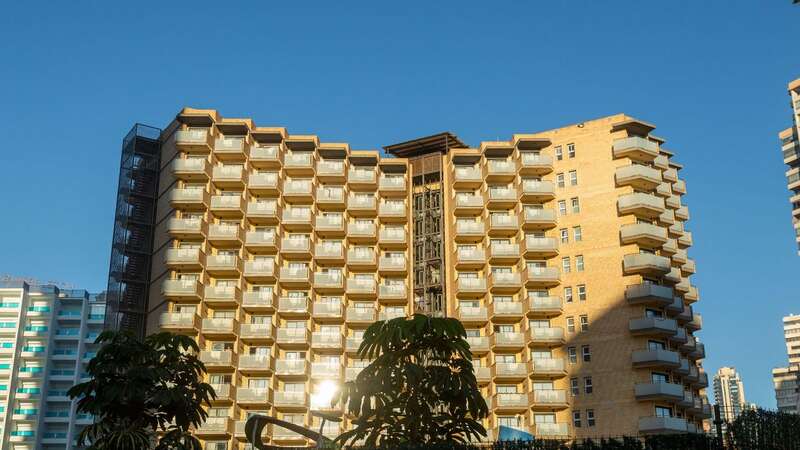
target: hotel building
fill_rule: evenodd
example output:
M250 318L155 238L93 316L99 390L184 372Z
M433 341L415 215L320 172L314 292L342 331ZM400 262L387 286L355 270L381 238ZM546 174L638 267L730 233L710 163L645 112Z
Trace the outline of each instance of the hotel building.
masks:
M787 186L791 193L790 202L792 206L792 222L798 244L800 247L800 139L798 138L800 127L800 78L788 83L788 91L790 99L790 108L792 112L791 126L779 133L779 137L782 147L783 160L787 167L785 174L787 178Z
M108 299L107 326L143 333L166 330L194 335L217 393L208 421L196 432L210 450L245 448L244 423L250 413L262 412L314 428L320 426L312 411L329 409L329 387L354 378L367 363L354 357L365 329L376 320L407 316L415 311L461 319L467 328L477 376L492 413L485 423L492 440L501 424L525 430L539 437L584 437L702 431L711 412L704 393L709 380L701 365L706 349L695 335L703 321L693 310L699 291L690 281L696 265L687 253L694 237L684 226L690 212L681 200L687 189L678 164L648 123L620 114L535 134L515 134L509 140L469 146L448 132L384 147L384 152L351 149L347 144L322 142L314 135L291 135L283 128L256 126L252 120L224 118L217 111L186 108L163 130L137 125L124 140ZM276 427L265 430L266 440L277 445L303 445L301 436ZM324 432L333 437L341 431L340 424L328 423Z
M800 394L797 392L800 387L800 315L791 315L783 317L783 328L787 354L789 364L787 367L775 368L772 372L776 398L777 407L779 411L793 413L800 413Z
M50 285L32 286L23 282L0 282L0 424L0 439L2 448L16 450L60 450L78 448L74 442L81 429L92 422L92 416L76 413L76 402L69 399L66 391L78 382L89 380L84 369L97 350L94 341L104 327L105 301L103 294L90 294L83 290L63 289Z

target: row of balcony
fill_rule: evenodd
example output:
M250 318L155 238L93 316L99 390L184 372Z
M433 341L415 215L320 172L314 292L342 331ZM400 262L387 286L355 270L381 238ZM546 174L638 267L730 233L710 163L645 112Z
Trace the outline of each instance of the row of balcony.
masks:
M560 315L563 310L563 303L560 297L553 296L545 297L540 297L530 296L527 302L497 302L493 303L487 307L482 306L476 307L459 307L456 311L456 317L465 324L478 325L485 324L490 320L495 322L502 321L516 321L526 316L531 317L552 317Z
M275 260L271 259L264 259L244 260L237 255L225 254L207 255L201 248L170 248L165 251L164 261L167 266L174 269L204 269L212 275L237 275L242 274L247 278L275 278L277 273ZM289 238L282 241L281 253L287 253L291 252L312 255L318 262L337 263L353 268L376 269L381 273L394 274L404 274L407 270L407 262L405 256L378 256L375 250L360 250L350 249L345 254L344 245L316 244L312 253L310 240L304 240Z

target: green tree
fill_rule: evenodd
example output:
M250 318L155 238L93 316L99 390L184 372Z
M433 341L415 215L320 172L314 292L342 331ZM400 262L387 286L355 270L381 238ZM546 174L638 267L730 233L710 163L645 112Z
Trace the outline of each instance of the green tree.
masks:
M356 380L344 384L340 397L346 411L355 416L352 428L337 437L336 443L350 445L363 440L365 446L394 445L405 443L443 444L449 442L464 443L487 434L480 420L488 415L488 409L479 389L472 365L472 356L463 325L454 318L436 318L416 313L412 318L401 318L375 322L365 332L358 357L374 360L358 374Z
M191 337L166 333L153 334L141 340L129 333L105 331L94 341L102 346L86 368L91 380L73 386L67 393L72 398L78 398L77 412L94 415L96 422L83 429L78 438L79 445L89 445L91 450L140 450L144 449L167 450L201 450L201 443L189 433L190 427L198 427L206 420L207 413L202 406L217 396L209 384L202 382L206 369L197 356L200 349Z

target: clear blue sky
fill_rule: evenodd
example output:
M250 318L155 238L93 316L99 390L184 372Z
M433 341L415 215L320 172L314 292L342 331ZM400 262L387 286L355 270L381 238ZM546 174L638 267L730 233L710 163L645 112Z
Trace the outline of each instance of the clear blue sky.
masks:
M354 148L371 148L443 130L451 130L470 143L552 128L622 111L652 122L684 165L695 245L689 252L699 266L694 281L700 288L708 371L732 364L742 372L751 401L774 407L770 369L785 362L780 316L798 312L798 262L790 221L790 209L776 133L790 124L786 83L800 75L797 27L800 9L788 0L752 1L576 1L567 2L324 2L302 9L283 6L294 2L122 2L107 10L104 2L9 2L0 18L0 168L0 272L66 281L94 290L105 288L121 140L133 122L166 125L181 106L214 107L227 116L251 116L261 125L284 125L293 133L317 133L324 141L349 141Z

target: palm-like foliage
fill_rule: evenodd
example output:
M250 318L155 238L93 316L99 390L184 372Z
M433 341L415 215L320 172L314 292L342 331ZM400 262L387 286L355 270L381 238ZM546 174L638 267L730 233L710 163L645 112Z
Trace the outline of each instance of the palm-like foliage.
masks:
M189 433L190 427L199 427L208 415L201 406L217 396L210 385L201 381L206 369L197 356L200 349L191 337L166 333L149 335L143 341L128 333L107 331L100 334L95 342L102 346L86 368L92 380L73 386L67 393L72 398L78 398L77 409L79 413L87 413L95 416L95 423L86 427L78 437L79 445L89 445L92 450L154 449L159 450L201 450L200 442ZM160 440L155 433L162 433Z
M479 421L488 415L488 408L481 394L473 371L472 358L464 327L458 320L450 318L435 318L416 313L411 319L399 318L374 323L366 331L358 353L361 359L375 359L360 372L355 381L346 383L342 388L341 397L347 413L356 416L352 429L345 432L336 439L337 443L351 445L359 441L368 446L401 444L405 442L433 444L451 442L465 442L486 435L486 430Z

